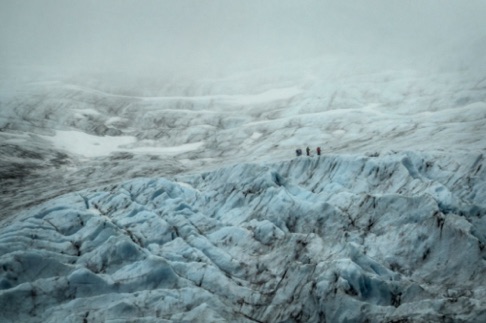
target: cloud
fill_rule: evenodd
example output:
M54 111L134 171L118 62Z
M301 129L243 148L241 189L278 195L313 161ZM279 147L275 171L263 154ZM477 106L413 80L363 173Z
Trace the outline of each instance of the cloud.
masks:
M476 57L486 34L486 2L478 0L444 2L439 0L407 1L389 0L345 1L231 0L186 0L182 1L152 0L137 1L133 0L75 1L53 0L2 0L0 4L0 57L2 65L28 64L56 66L60 69L69 69L138 71L142 73L169 71L175 72L216 71L267 65L277 61L327 55L366 57L386 57L392 61L436 57L441 53L453 50L464 57Z

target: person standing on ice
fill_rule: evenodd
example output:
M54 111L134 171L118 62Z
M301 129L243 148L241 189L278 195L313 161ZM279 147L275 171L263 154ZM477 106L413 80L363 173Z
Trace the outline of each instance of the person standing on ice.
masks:
M322 155L321 154L321 148L319 147L317 147L316 151L318 156Z
M307 146L306 151L307 156L310 156L310 148L308 147Z
M297 149L296 152L297 157L301 156L302 154L302 150L301 149Z

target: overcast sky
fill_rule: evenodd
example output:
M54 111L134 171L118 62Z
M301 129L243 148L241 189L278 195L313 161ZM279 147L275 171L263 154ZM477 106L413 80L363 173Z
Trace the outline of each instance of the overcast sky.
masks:
M17 64L52 65L62 68L72 67L113 70L223 70L229 66L263 66L279 60L296 59L327 55L384 56L400 59L408 57L428 57L442 53L449 57L452 51L467 60L485 56L486 28L486 0L357 0L351 1L261 0L101 0L0 0L0 64L10 66Z

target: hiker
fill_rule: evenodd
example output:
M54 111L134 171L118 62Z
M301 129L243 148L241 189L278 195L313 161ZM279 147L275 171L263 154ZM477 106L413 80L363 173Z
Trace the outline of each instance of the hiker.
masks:
M296 152L297 157L302 155L302 150L301 149L297 149Z
M317 147L316 150L318 156L322 155L321 154L321 148L319 147Z
M310 156L310 149L308 146L306 149L307 156Z

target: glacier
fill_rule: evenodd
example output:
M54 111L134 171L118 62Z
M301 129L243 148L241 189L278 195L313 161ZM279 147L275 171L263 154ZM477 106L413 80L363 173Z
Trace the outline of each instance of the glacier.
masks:
M323 154L372 154L398 151L485 152L486 83L484 68L463 71L443 70L389 69L362 63L350 66L336 59L322 58L278 65L219 78L195 80L176 79L148 80L128 84L91 77L53 77L46 71L17 84L1 77L0 98L0 176L4 181L0 202L5 216L65 193L138 177L151 176L165 177L188 171L201 171L241 162L264 162L288 159L299 148L320 146Z
M213 321L268 322L327 321L331 322L384 321L393 322L486 321L486 249L486 174L483 154L433 154L404 152L373 156L345 155L305 156L272 163L244 163L195 174L180 174L171 179L141 178L64 195L24 212L0 228L0 314L7 321L58 322L109 322Z
M0 177L2 182L0 228L0 322L435 322L486 322L486 175L485 166L486 140L486 85L483 70L421 72L410 70L388 70L367 66L348 68L326 59L245 72L228 78L157 84L147 83L128 89L115 83L97 83L88 78L28 81L15 90L0 92ZM311 156L295 157L295 148L311 147ZM322 156L314 154L317 145L322 148Z
M215 2L187 1L113 1L73 3L52 0L0 2L0 312L0 322L455 322L486 322L486 50L485 7L481 0L437 5L439 0L401 3L381 0L350 3L284 0ZM296 156L296 150L308 147L311 156Z

